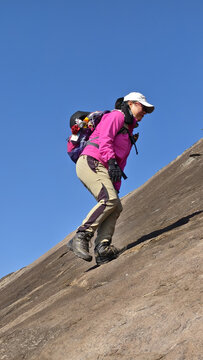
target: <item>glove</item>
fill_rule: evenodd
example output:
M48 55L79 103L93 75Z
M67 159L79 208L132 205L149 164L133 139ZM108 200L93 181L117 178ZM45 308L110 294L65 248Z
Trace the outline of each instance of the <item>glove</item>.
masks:
M110 160L109 158L108 165L108 170L109 176L113 183L116 182L117 182L121 181L122 173L122 172L120 168L117 163L116 159L112 158Z

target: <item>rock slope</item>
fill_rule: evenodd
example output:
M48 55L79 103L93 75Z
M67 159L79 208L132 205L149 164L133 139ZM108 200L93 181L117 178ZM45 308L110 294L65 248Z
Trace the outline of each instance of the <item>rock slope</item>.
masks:
M0 360L120 360L198 360L203 359L202 287L202 278L203 198L203 139L194 145L171 163L156 174L145 184L122 199L124 209L119 219L114 238L114 243L123 248L123 252L118 259L100 267L95 267L93 263L87 263L75 257L65 246L72 234L29 266L0 279Z

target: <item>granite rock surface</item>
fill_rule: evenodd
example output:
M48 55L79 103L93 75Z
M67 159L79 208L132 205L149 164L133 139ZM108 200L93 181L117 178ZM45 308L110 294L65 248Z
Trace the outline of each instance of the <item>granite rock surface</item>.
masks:
M100 267L96 267L94 262L87 263L75 257L73 253L67 250L66 243L74 234L68 235L65 239L33 263L26 267L1 279L0 284L0 360L161 360L203 360L202 276L203 217L203 141L202 139L157 173L141 187L122 198L123 211L118 221L113 243L124 250L119 258Z

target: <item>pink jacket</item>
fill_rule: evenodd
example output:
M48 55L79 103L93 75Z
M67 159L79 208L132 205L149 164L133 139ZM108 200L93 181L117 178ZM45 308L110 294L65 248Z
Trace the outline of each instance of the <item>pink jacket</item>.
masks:
M93 157L99 161L108 169L108 160L112 158L116 158L118 164L123 171L127 161L132 145L128 133L124 134L117 134L124 125L124 115L121 111L113 110L113 111L104 115L94 131L88 140L99 145L99 149L92 145L88 145L83 149L82 155L88 155ZM137 121L135 117L133 125L129 125L129 130L131 134L135 126ZM121 182L114 184L116 190L120 190Z

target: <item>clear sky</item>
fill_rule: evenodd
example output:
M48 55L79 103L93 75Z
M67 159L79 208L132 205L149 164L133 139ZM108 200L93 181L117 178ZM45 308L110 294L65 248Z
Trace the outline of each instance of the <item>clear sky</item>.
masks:
M74 164L66 154L66 139L70 133L69 126L69 116L77 110L100 110L113 109L116 98L123 96L132 91L142 92L155 107L154 113L145 117L139 127L140 138L137 144L139 155L132 149L125 171L129 178L123 182L120 194L121 197L136 189L162 168L202 137L203 119L202 103L203 89L203 0L131 0L127 1L113 0L98 1L94 0L0 0L0 124L1 128L0 154L1 162L0 191L0 239L1 243L0 256L0 277L28 265L63 239L79 225L95 201L76 177Z

